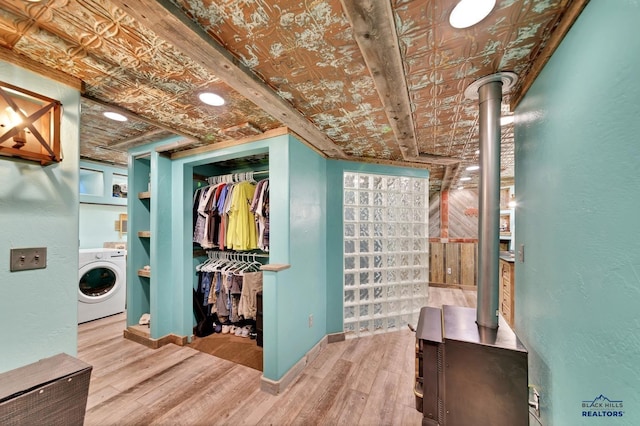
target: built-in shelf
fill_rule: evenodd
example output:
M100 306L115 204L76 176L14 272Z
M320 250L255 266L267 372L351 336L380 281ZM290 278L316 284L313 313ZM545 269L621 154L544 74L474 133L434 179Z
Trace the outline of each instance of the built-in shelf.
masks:
M150 278L151 272L150 270L140 269L137 272L137 274L138 276Z
M151 236L151 231L138 231L138 237L143 238L150 238Z
M138 198L141 199L147 199L151 198L151 193L147 191L146 192L142 192L138 193Z

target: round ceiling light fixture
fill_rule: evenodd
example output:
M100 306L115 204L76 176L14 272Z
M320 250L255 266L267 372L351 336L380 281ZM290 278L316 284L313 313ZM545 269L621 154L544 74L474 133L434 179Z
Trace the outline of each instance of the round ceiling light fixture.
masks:
M461 29L470 27L478 23L490 14L496 4L496 0L460 0L460 2L455 6L450 15L449 20L450 24L452 27Z
M220 106L224 105L225 101L222 97L214 93L208 92L204 92L199 95L199 99L204 103L208 105L215 106Z
M114 112L108 111L103 113L104 116L112 120L123 122L128 121L127 117L121 114Z

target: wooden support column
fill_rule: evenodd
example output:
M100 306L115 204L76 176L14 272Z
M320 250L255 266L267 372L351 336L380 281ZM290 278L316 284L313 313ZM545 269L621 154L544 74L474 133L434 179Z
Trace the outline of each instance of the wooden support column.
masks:
M449 235L449 190L441 191L440 202L440 221L441 239L448 239Z

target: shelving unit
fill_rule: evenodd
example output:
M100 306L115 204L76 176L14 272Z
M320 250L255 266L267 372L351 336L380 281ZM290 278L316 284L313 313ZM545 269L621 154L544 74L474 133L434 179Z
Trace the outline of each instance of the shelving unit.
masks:
M175 336L171 316L172 304L175 300L174 293L179 290L171 277L175 267L171 254L171 233L173 214L172 210L171 171L171 159L148 146L147 150L130 153L129 186L132 193L137 195L128 205L128 214L130 218L130 249L128 253L127 314L127 328L124 332L125 337L150 347L155 348L167 343L186 344L186 336ZM150 325L138 326L139 321L143 314L150 314Z
M127 268L127 328L124 336L137 341L146 334L150 338L150 330L148 326L141 327L146 333L141 333L138 321L142 315L151 311L151 276L150 271L144 270L144 266L150 265L152 248L151 235L150 231L152 210L151 205L152 200L149 188L149 182L151 174L151 157L150 152L133 158L128 184L131 194L137 194L137 197L133 197L128 205L129 230L130 234Z

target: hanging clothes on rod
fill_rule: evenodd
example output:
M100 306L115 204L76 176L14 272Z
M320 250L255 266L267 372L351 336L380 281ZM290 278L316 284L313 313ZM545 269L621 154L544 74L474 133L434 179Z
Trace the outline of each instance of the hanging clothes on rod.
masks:
M234 333L239 336L246 337L255 330L255 322L257 311L257 293L262 291L262 273L259 268L261 264L256 258L256 254L243 254L214 251L209 251L207 260L196 267L199 286L197 292L199 298L198 302L207 308L208 315L222 327L218 327L216 332L225 333Z
M258 182L251 205L250 209L255 215L256 226L258 231L258 238L257 242L258 248L264 251L269 251L269 179L265 179Z
M257 182L253 176L268 174L268 171L258 171L229 174L207 178L208 186L196 189L193 202L193 216L194 230L193 241L206 249L216 248L243 251L259 249L268 252L269 244L268 220L269 216L268 178Z

